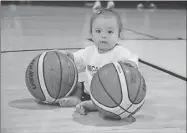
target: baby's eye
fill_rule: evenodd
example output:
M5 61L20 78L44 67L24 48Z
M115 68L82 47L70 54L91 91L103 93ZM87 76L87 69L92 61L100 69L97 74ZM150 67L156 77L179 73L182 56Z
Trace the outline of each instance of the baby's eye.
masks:
M96 33L101 33L101 30L96 30Z
M111 30L109 30L108 33L111 34L114 32Z

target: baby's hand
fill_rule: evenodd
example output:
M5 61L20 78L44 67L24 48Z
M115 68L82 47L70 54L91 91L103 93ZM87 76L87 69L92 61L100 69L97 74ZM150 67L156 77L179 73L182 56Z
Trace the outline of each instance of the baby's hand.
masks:
M74 57L73 53L69 52L66 52L66 55L73 61L74 61Z
M133 67L137 69L138 67L136 63L132 61L128 60L122 62L128 66Z
M61 98L58 102L58 104L62 107L74 107L81 102L80 99L74 96L68 96L70 97Z
M70 53L72 52L61 50L55 49L52 51L57 51L67 55L72 61L74 61L74 57L73 53Z

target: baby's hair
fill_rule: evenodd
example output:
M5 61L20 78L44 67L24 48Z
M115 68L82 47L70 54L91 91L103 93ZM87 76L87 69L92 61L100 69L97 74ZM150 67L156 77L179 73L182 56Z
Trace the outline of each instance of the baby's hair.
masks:
M101 15L110 15L115 17L117 21L119 28L119 36L120 34L123 29L123 25L120 15L116 12L110 9L101 9L99 10L98 11L98 12L93 14L90 20L90 33L92 33L92 27L93 23L96 19L97 18Z

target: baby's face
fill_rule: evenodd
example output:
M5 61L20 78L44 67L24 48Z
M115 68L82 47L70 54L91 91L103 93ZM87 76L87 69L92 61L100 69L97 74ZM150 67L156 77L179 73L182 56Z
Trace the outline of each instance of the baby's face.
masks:
M109 17L100 16L93 22L92 29L92 38L95 43L98 47L99 48L99 52L106 52L113 48L117 43L118 39L119 29L117 21L115 17L107 16Z

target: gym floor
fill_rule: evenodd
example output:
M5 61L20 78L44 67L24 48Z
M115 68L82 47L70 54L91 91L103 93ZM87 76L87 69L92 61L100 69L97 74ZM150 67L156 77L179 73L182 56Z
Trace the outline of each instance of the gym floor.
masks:
M94 132L120 133L124 132L131 133L186 133L186 82L163 72L141 63L139 69L144 76L147 84L147 98L143 107L134 116L132 120L126 120L116 121L104 120L99 117L97 112L90 113L86 116L82 116L74 113L74 108L62 108L55 106L44 105L36 102L27 89L25 83L25 71L29 62L40 53L48 49L69 48L71 52L79 48L83 48L85 45L81 39L87 37L85 20L87 21L92 10L90 8L64 7L20 6L1 6L1 35L2 39L1 44L1 133L53 133L57 132L62 133L96 133ZM133 42L137 44L142 41L141 46L144 43L150 44L156 48L148 52L145 47L138 47L134 51L141 53L142 58L149 56L149 58L144 58L159 64L164 64L164 67L170 69L186 76L186 43L186 11L180 10L171 10L139 11L135 9L117 9L123 19L126 30L123 37L124 40ZM164 56L168 55L166 60L165 58L157 59L154 54L151 56L150 52L161 54ZM169 54L173 51L175 54L175 59L171 61ZM170 67L171 62L177 64L175 67ZM158 43L167 45L161 46ZM125 46L130 45L128 42ZM172 41L173 45L169 45Z

